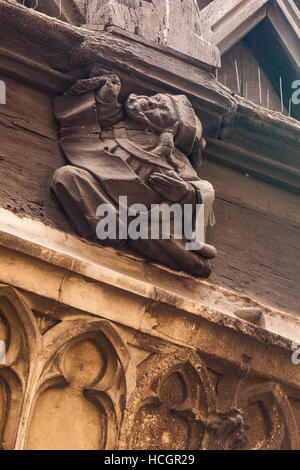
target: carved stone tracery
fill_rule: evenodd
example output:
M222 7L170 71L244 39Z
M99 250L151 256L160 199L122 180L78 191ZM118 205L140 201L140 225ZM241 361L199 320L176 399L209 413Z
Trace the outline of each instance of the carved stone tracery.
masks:
M243 420L239 410L231 410L227 413L219 413L216 409L216 397L210 381L208 372L204 364L197 354L189 351L180 351L172 355L159 355L151 358L143 365L147 372L130 399L126 412L121 437L121 449L188 449L192 450L216 448L226 448L228 441L243 428Z
M137 375L126 347L116 330L108 321L85 315L69 315L59 322L51 320L46 329L40 331L37 318L18 292L10 286L0 286L0 340L6 343L5 364L0 365L0 440L2 449L194 449L263 449L299 449L299 443L294 400L292 405L283 388L274 382L244 382L237 387L237 382L232 380L232 406L222 408L222 386L212 382L213 376L197 353L184 349L168 354L152 354L139 365Z
M121 423L127 395L131 385L127 383L127 377L134 374L126 349L117 333L109 322L89 317L71 319L54 326L42 336L34 316L14 289L1 286L0 291L0 305L7 325L5 365L0 366L0 401L2 448L7 449L22 449L27 448L40 449L105 448L112 449L117 446L119 427ZM88 434L84 425L88 426Z
M299 449L299 440L296 420L288 398L279 385L272 382L265 382L261 384L249 386L241 391L239 398L239 405L244 411L244 415L248 425L248 448L255 450L276 450L280 449L285 450L295 450Z
M142 379L138 382L137 389L130 398L123 423L120 445L122 449L175 449L230 450L249 449L254 450L299 449L298 433L295 418L288 399L278 384L267 382L260 385L248 385L236 394L236 390L232 390L232 396L237 398L233 402L237 407L233 406L224 411L218 410L216 392L212 386L208 372L204 364L197 354L186 351L181 351L172 355L158 355L145 361L142 368ZM259 407L261 412L259 416L253 406Z

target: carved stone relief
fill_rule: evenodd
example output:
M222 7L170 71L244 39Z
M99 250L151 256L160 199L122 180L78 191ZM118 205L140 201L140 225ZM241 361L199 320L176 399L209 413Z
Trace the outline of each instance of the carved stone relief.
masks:
M227 367L225 374L229 374L225 382L218 379L219 372L207 367L198 353L182 348L167 354L154 352L139 363L137 372L129 355L127 347L111 323L88 315L67 313L59 322L51 320L41 331L36 316L14 288L1 285L0 290L0 340L5 342L6 349L5 360L0 366L0 439L1 449L123 449L175 450L236 449L299 449L299 408L297 399L289 397L279 384L253 378L242 380Z
M180 351L171 355L158 355L145 362L144 369L147 373L143 374L139 383L128 404L123 424L120 445L122 449L188 449L192 450L205 449L227 448L237 435L243 428L243 420L241 412L233 408L222 414L216 410L216 397L206 367L197 354L187 351Z
M184 0L89 0L87 6L87 23L93 25L101 25L105 28L113 27L117 27L124 31L138 35L144 38L173 49L213 65L219 65L219 51L202 37L202 22L200 16L200 10L196 1Z
M244 385L241 390L233 386L231 393L236 405L223 410L217 409L216 391L211 382L211 377L203 362L196 353L181 351L172 355L158 355L150 358L143 364L136 390L129 400L122 428L120 447L124 449L175 449L230 450L249 449L254 450L299 449L298 431L294 415L289 400L278 384L267 382L256 385Z
M287 396L278 384L271 382L266 382L261 384L250 386L241 390L239 398L239 405L244 411L244 416L248 426L247 436L248 440L248 448L255 450L276 450L280 449L285 450L290 449L295 450L299 449L299 442L297 425L291 405Z

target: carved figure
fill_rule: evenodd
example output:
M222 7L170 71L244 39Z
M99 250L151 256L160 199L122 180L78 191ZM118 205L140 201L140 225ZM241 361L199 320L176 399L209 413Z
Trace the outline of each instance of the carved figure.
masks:
M123 249L131 249L147 258L176 270L180 270L202 277L208 277L211 272L210 259L216 255L216 248L203 243L197 251L188 251L184 242L193 240L195 225L197 204L204 204L204 231L215 222L212 210L214 191L210 183L199 178L196 171L205 142L202 136L202 126L189 101L184 95L157 94L151 97L130 94L123 105L119 100L121 84L118 75L107 73L76 82L66 94L55 100L55 114L61 129L61 147L69 164L57 170L53 176L52 189L79 235L98 242L96 231L101 216L97 215L97 208L102 204L112 204L118 212L118 233L126 233L127 228L120 216L119 198L126 195L128 206L139 205L137 211L150 218L154 205L167 204L169 208L176 202L182 207L189 204L192 209L192 225L189 235L182 239L177 239L172 228L170 239L153 239L150 234L137 239L119 237L115 240L108 238L100 243ZM133 220L129 216L128 223Z

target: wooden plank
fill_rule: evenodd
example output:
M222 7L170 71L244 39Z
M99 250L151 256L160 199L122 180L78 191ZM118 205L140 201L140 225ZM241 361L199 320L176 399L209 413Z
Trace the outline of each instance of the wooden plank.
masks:
M208 233L208 242L216 246L219 254L213 263L214 269L210 282L236 291L257 299L261 302L291 313L299 314L300 293L298 288L300 279L300 224L298 211L299 203L299 198L282 190L211 163L205 163L200 176L208 179L215 185L216 193L215 212L217 223Z
M52 99L43 92L23 83L1 74L1 79L5 81L6 87L6 106L0 106L0 118L3 122L10 121L17 128L22 128L48 138L57 142L58 138L58 127L53 117L52 108Z
M214 185L218 199L234 203L243 207L251 209L287 223L299 227L300 225L300 213L299 209L300 197L273 185L265 183L244 173L240 173L208 160L204 159L203 164L199 172L201 178L209 180Z
M63 166L65 162L59 148L58 143L35 133L21 128L13 124L12 120L0 116L0 177L1 181L0 192L0 206L22 215L26 215L50 225L59 228L68 232L72 231L68 222L50 191L51 178L56 168Z

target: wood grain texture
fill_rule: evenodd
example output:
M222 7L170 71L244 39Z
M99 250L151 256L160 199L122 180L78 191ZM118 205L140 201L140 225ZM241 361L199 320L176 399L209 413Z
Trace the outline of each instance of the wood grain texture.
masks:
M59 227L64 230L71 231L70 226L49 189L52 176L56 168L64 165L64 159L59 150L57 128L52 113L52 100L46 95L25 85L6 78L7 90L7 105L0 107L0 176L1 180L0 193L0 205L19 214L26 215L40 220L53 226Z
M208 233L208 243L212 243L218 249L218 255L213 264L213 273L210 279L211 282L250 296L266 304L287 312L299 314L299 306L300 294L298 289L300 278L300 262L299 258L300 238L299 197L283 190L210 162L205 161L201 171L201 177L209 179L213 184L216 190L215 212L217 223L213 229Z

